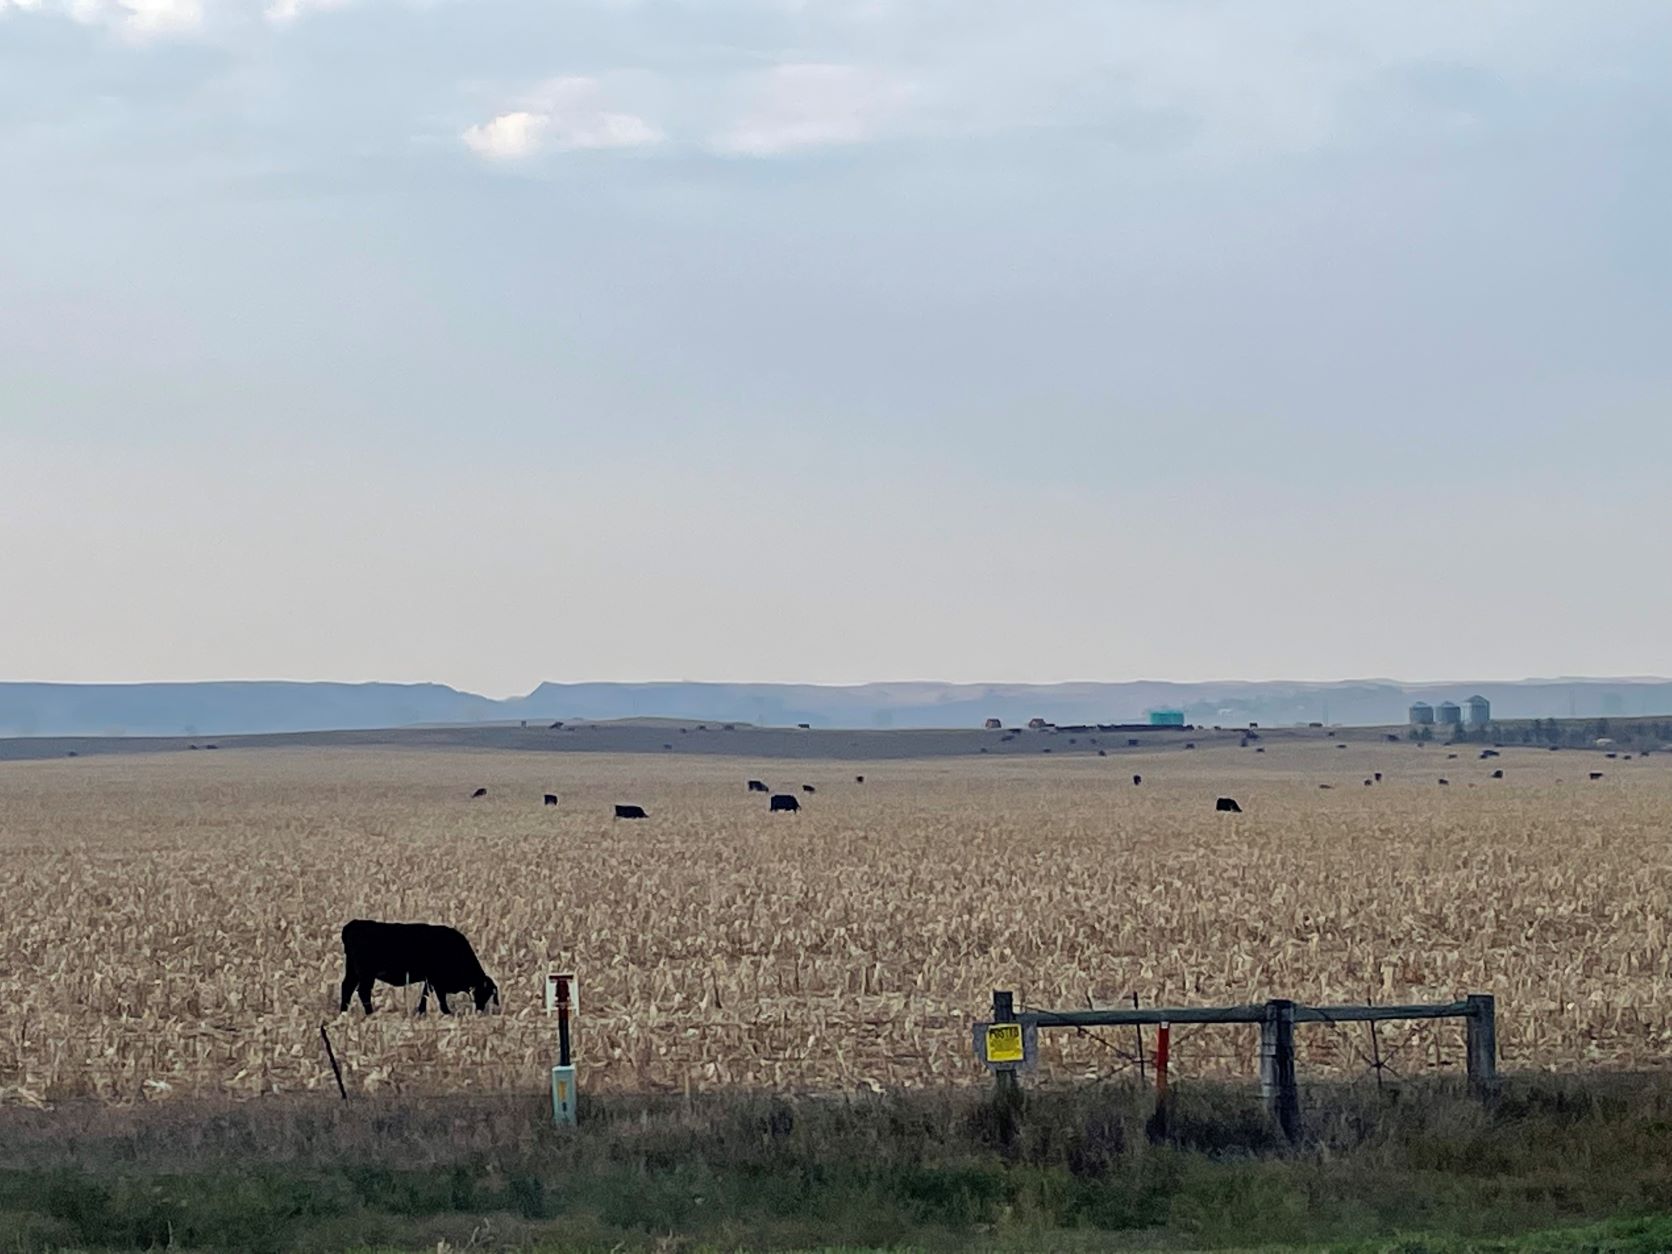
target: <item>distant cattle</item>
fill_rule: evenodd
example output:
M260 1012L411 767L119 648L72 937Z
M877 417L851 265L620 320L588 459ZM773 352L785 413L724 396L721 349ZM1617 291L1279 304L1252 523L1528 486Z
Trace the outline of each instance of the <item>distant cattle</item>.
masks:
M558 730L562 729L564 725L563 721L559 720L549 725L549 730Z
M470 796L473 799L484 797L487 795L487 789L484 787L477 787Z
M1347 745L1344 743L1337 743L1335 747L1338 749L1346 749Z
M1193 750L1197 747L1194 742L1188 742L1184 745L1184 749L1189 750Z
M206 744L204 747L205 750L212 751L216 751L219 747L215 744Z
M1445 778L1438 778L1438 784L1442 786L1447 786L1451 782Z
M1593 781L1604 779L1604 773L1599 771L1594 771L1589 773L1589 779Z
M1455 759L1459 756L1455 753L1449 753L1446 755L1448 760Z
M1493 749L1484 749L1480 751L1479 760L1485 760L1501 756L1497 750Z
M810 724L805 722L797 724L798 729L801 729L805 730L810 729Z
M808 784L804 784L800 786L804 793L811 794L816 792L815 786Z
M671 751L673 747L671 743L664 743L662 747L664 750Z
M1364 786L1373 786L1374 781L1371 779L1365 779L1363 782Z
M1379 783L1383 778L1382 773L1378 771L1373 773L1373 779Z
M1100 749L1097 752L1097 756L1102 757L1107 757L1106 750Z
M1502 769L1494 769L1491 773L1490 778L1500 780L1504 778L1504 773Z
M640 805L622 804L615 804L614 809L614 819L644 819L648 817L646 812Z
M750 792L756 792L765 793L769 792L767 785L762 781L752 779L747 781L747 790Z
M447 998L452 993L469 991L479 1012L500 1001L497 985L484 971L467 938L453 927L416 923L389 923L360 919L345 924L341 933L345 957L345 973L341 987L340 1012L346 1012L353 997L357 994L367 1015L372 1013L371 990L376 980L396 986L423 985L417 1012L426 1013L428 995L434 991L442 1014L451 1014Z
M863 774L855 775L855 782L862 785L865 781L865 777Z
M546 806L556 806L558 803L558 798L555 794L544 794L543 803Z
M1262 746L1256 748L1254 752L1262 754L1266 752L1265 748Z
M1134 786L1139 786L1142 782L1142 776L1138 774L1134 774L1132 777L1132 782Z
M1605 758L1612 760L1616 759L1618 755L1614 752L1609 752L1605 754Z
M1396 734L1386 734L1385 737L1386 741L1393 743L1399 743L1400 737Z
M798 800L793 794L775 794L770 797L769 812L798 812L801 808Z
M1235 799L1228 797L1221 797L1217 799L1215 808L1217 812L1242 813L1240 805Z
M1322 790L1333 790L1333 785L1325 783L1317 785Z

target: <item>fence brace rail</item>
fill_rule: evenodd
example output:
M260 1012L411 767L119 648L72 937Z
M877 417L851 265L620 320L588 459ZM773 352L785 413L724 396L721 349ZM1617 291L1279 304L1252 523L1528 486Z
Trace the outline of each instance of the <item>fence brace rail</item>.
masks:
M1294 1025L1308 1023L1339 1023L1462 1018L1465 1022L1467 1073L1471 1092L1484 1099L1497 1090L1496 1001L1490 994L1472 994L1459 1001L1438 1004L1310 1006L1282 999L1253 1004L1217 1007L1118 1008L1065 1011L1015 1011L1012 991L994 990L992 1023L1020 1023L1024 1031L1063 1027L1074 1028L1184 1024L1258 1024L1261 1030L1260 1071L1262 1094L1274 1119L1292 1142L1300 1137L1300 1110L1294 1051ZM995 1065L995 1080L1001 1097L1014 1094L1018 1076L1015 1065Z

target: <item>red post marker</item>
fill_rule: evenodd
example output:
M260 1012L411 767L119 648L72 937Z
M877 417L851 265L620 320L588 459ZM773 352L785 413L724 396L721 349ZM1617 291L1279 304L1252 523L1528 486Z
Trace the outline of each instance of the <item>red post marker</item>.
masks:
M1158 1025L1155 1059L1157 1097L1163 1097L1167 1094L1170 1042L1170 1024L1163 1022Z
M559 975L555 980L555 1000L558 1019L559 1053L559 1065L566 1067L572 1065L571 1055L570 1014L571 1007L569 977Z

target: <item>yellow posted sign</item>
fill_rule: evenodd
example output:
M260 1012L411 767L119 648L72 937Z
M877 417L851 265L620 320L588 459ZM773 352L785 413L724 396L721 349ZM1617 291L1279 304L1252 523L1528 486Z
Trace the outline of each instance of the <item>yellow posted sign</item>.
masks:
M1020 1063L1024 1061L1023 1031L1021 1023L1000 1023L987 1025L985 1038L986 1050L987 1063Z

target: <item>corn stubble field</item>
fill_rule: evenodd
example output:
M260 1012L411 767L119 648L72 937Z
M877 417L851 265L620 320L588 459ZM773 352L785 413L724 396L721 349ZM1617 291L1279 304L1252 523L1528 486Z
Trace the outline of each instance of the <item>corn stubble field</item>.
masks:
M338 749L235 750L0 763L0 997L0 1102L35 1104L90 1097L122 1102L333 1089L317 1030L328 1022L352 1091L425 1093L542 1088L555 1050L540 991L548 969L579 973L577 1040L585 1089L662 1091L748 1085L800 1090L981 1083L968 1031L1001 986L1033 1008L1260 1001L1439 1001L1476 991L1496 993L1505 1067L1569 1069L1658 1065L1668 1054L1666 929L1672 850L1672 757L1604 764L1596 755L1509 749L1494 763L1403 745L1284 741L1260 755L1233 745L1073 757L771 763L715 758ZM377 986L378 1015L337 1015L341 924L352 917L449 922L464 930L503 991L503 1015L411 1016L417 992ZM1043 1033L1041 1080L1106 1076L1127 1068L1132 1032ZM1175 1035L1176 1076L1254 1076L1255 1031L1221 1026ZM1380 1033L1401 1074L1461 1070L1460 1026ZM1303 1076L1361 1074L1368 1032L1309 1025L1299 1032ZM747 778L819 786L800 816L769 815ZM648 822L613 822L615 801L644 803ZM1236 795L1245 814L1214 814L1218 794Z

